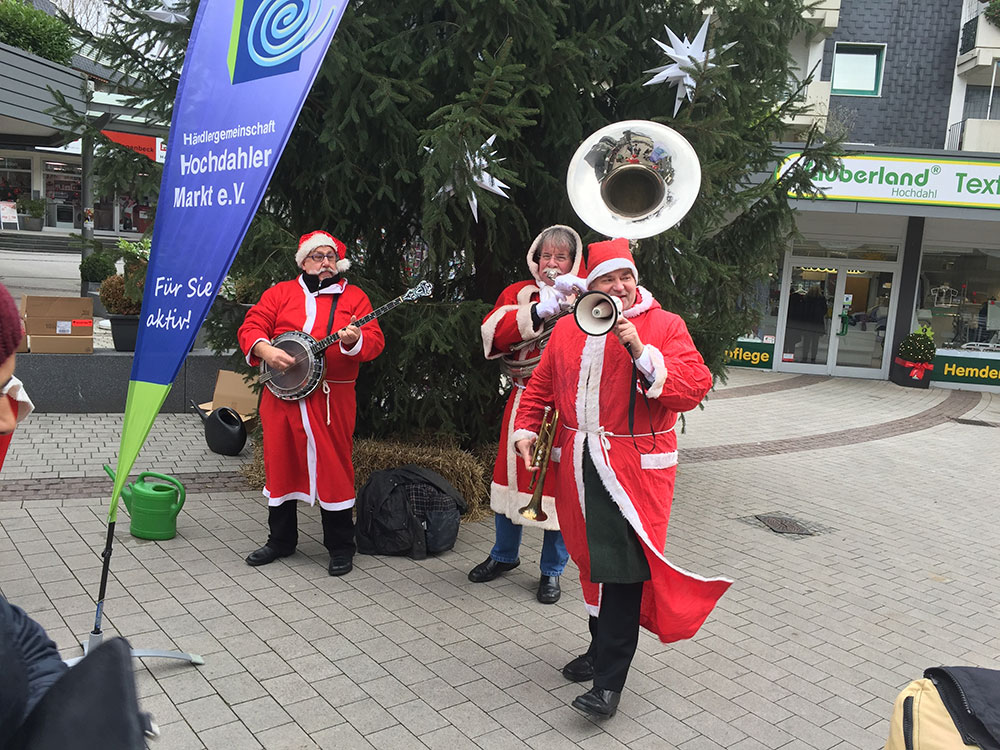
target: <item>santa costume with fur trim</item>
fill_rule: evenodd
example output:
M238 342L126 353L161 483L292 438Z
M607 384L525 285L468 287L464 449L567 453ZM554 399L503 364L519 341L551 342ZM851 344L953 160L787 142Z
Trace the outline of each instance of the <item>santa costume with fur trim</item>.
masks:
M354 472L352 461L353 436L356 417L355 383L361 363L375 359L384 349L384 336L376 320L362 326L360 340L348 351L336 343L325 350L326 370L323 383L306 397L295 401L280 400L265 388L258 411L265 431L264 452L266 483L264 491L271 507L289 500L299 500L313 504L318 501L324 510L350 509L355 503ZM351 324L352 316L358 320L373 311L372 305L364 292L341 277L337 282L311 292L304 273L294 280L281 282L267 290L247 314L238 334L239 344L250 366L258 366L261 360L250 353L256 343L270 340L282 333L298 329L320 339ZM300 266L306 255L318 247L335 247L338 254L337 271L342 274L349 267L343 243L324 232L314 232L303 237L296 258ZM331 305L337 300L332 325L329 326Z
M516 368L518 363L540 356L542 350L533 345L514 351L513 346L538 337L542 332L544 326L534 327L530 308L545 295L555 294L554 288L541 280L539 265L533 258L541 239L541 233L533 242L527 253L527 264L533 280L514 283L503 290L491 312L484 318L481 329L485 357L490 360L503 358ZM519 525L534 526L547 530L559 530L558 513L554 501L555 471L548 472L543 485L542 511L548 515L545 521L530 521L519 514L518 510L529 503L532 493L529 487L531 476L513 450L512 426L518 413L521 397L529 377L513 378L513 387L507 401L503 417L498 454L495 462L490 494L491 509ZM575 256L569 274L579 274L582 262L582 243L572 228L556 225L572 232L576 240ZM558 461L558 456L553 456L553 461Z
M615 335L587 336L569 316L558 322L521 399L512 440L536 436L544 406L559 408L561 425L555 440L561 451L561 464L557 475L556 502L565 543L579 570L587 609L593 617L599 614L602 586L591 581L586 521L582 450L587 449L603 485L641 543L651 576L642 589L640 624L667 643L693 636L732 582L724 578L707 579L675 567L664 554L677 462L677 442L674 429L679 413L694 409L712 386L712 378L680 317L662 309L647 289L638 286L634 304L623 313L634 325L652 364L653 376L645 397L633 379L632 359ZM630 390L636 389L633 434L629 427ZM598 554L611 555L613 550L595 550Z

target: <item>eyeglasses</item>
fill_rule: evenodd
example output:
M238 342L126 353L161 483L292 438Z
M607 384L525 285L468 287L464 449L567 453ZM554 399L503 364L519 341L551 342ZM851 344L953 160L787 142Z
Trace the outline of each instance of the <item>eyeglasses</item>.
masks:
M313 253L306 256L306 257L315 262L320 263L325 260L334 261L338 260L338 255L335 251L327 254Z

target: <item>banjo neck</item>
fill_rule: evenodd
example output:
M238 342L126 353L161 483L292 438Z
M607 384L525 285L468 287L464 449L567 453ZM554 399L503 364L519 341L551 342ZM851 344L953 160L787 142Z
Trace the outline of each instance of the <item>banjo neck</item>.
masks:
M405 295L401 295L354 322L353 325L360 327L368 323L399 305L405 301ZM311 346L311 351L314 355L318 355L324 351L330 346L339 341L339 333L335 332L316 342Z

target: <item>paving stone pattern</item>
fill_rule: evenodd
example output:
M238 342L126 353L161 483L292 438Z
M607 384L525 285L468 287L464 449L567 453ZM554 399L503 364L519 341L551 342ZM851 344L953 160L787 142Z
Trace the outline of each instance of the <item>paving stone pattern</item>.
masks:
M953 417L1000 423L1000 398L991 394L905 389L866 380L800 380L768 373L736 372L704 409L689 416L666 553L677 566L704 575L727 575L736 581L695 639L665 646L644 632L618 715L602 725L583 718L567 705L586 687L565 682L557 669L585 647L586 623L575 568L566 569L561 602L547 607L534 601L542 534L525 532L521 567L488 584L471 584L465 575L492 547L493 523L464 524L456 549L425 561L358 555L354 572L340 579L327 576L317 510L303 508L298 554L262 568L248 568L242 558L264 539L265 500L255 491L192 490L172 540L154 543L130 537L122 510L105 607L106 635L123 634L138 648L175 648L204 655L204 666L148 657L135 664L141 702L163 728L156 748L560 748L874 750L884 744L893 697L928 666L956 663L997 668L1000 640L993 615L1000 607L995 571L1000 563L999 428L957 423ZM0 503L0 591L42 623L68 658L92 627L107 513L105 485L100 496L49 495ZM162 469L197 459L201 435L173 434L163 419L156 462ZM57 476L74 452L63 446L26 476L2 480L0 495L31 480L91 481ZM752 518L765 512L791 516L817 532L807 537L775 534ZM750 424L769 451L754 453L732 439L734 425ZM76 417L96 438L111 440L115 429L113 416ZM806 447L795 449L786 425L810 414ZM190 480L237 470L205 461L203 470L180 471ZM31 445L65 445L65 439L35 431ZM825 438L846 431L857 440Z

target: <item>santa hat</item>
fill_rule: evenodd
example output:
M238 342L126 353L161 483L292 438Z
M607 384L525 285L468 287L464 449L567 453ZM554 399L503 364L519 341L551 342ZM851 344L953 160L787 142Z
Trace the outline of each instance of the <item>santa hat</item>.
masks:
M4 286L0 284L0 363L5 362L17 349L23 336L21 319L16 305L10 294Z
M339 274L346 272L352 265L346 257L346 246L343 242L324 231L318 230L303 235L300 239L296 256L297 265L302 268L305 259L312 251L322 247L331 247L335 249L338 257L336 264L336 269Z
M627 268L631 270L637 283L638 281L638 274L629 245L628 239L617 238L611 240L593 243L588 246L588 254L586 266L588 273L586 279L588 287L598 278L614 271Z

